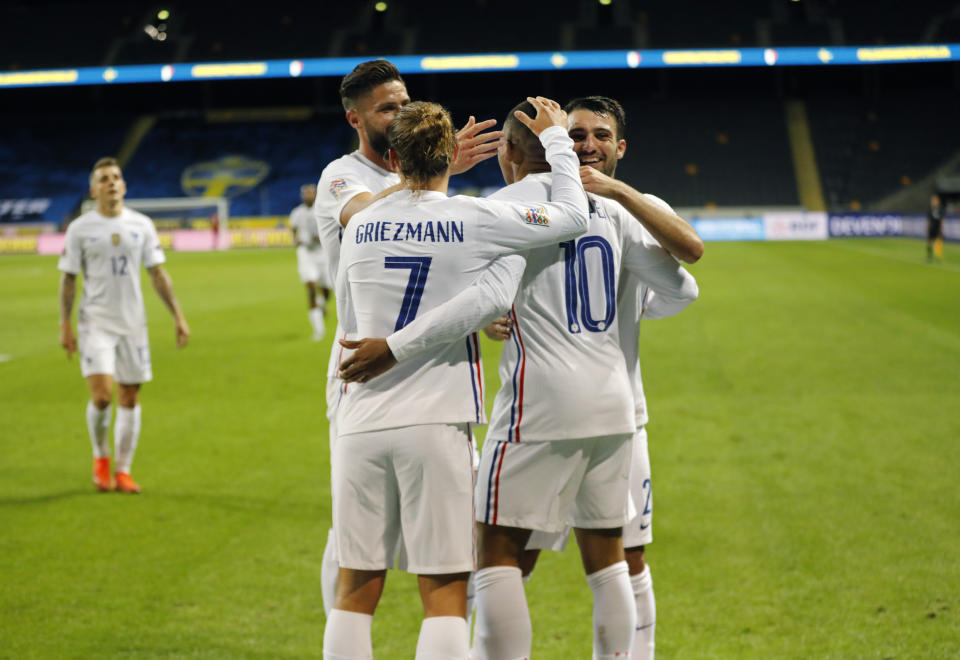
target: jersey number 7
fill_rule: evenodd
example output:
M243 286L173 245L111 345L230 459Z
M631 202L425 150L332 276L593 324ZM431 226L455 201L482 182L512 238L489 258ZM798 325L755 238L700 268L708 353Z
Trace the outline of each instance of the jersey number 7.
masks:
M385 260L385 269L410 269L410 275L394 331L400 330L415 319L422 296L432 260L432 257L393 257L387 256Z

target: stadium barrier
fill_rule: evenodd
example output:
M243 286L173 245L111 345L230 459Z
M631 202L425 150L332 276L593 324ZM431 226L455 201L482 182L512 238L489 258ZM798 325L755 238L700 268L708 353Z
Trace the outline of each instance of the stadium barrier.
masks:
M926 216L891 214L833 214L797 211L778 211L753 215L705 217L693 217L690 221L704 241L802 241L836 239L851 237L903 237L926 238ZM164 250L183 251L205 251L247 248L292 248L292 233L285 227L264 227L252 222L244 228L216 232L211 229L158 230L158 235ZM63 251L64 233L38 233L8 236L0 234L0 254L25 254L58 255ZM960 242L960 216L950 216L944 220L943 233L946 240Z

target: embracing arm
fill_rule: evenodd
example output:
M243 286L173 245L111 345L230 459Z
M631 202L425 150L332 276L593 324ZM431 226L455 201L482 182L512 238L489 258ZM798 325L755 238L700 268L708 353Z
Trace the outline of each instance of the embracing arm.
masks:
M77 341L72 328L71 321L72 311L75 299L76 285L76 274L63 272L61 277L59 290L60 312L60 344L66 351L69 358L77 349Z
M580 172L585 189L589 192L613 199L621 204L637 219L664 248L678 259L686 263L696 263L704 252L703 243L694 228L665 204L660 203L623 182L607 176L591 167L581 167Z
M366 338L355 341L340 341L344 347L357 350L340 365L340 376L346 381L364 382L387 371L399 362L405 361L435 347L460 340L490 323L509 310L517 291L527 261L520 255L509 255L495 260L472 284L449 300L421 315L409 324L386 338Z
M152 284L158 295L170 311L174 318L177 344L178 348L186 346L190 335L190 331L173 291L172 279L162 265L156 265L148 269Z
M341 211L339 219L341 226L345 227L348 223L352 216L377 201L404 188L402 183L397 183L375 194L368 192L363 192L359 193L350 199L344 206Z

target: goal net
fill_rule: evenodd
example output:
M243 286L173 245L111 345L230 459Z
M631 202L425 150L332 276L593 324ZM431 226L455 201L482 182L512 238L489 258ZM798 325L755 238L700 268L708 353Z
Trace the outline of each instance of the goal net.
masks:
M147 215L153 220L158 229L212 229L217 222L220 228L226 228L229 217L229 201L222 197L180 197L176 198L152 198L124 199L124 205ZM85 200L81 207L82 213L96 208L96 200Z

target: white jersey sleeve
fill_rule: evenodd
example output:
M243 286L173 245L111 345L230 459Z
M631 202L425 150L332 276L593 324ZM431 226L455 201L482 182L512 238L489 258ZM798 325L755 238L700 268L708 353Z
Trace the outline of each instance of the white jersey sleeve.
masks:
M144 240L142 246L142 251L141 258L143 266L148 269L164 263L166 261L164 252L159 239L155 226L152 221L144 216Z
M486 270L465 290L441 305L417 317L413 322L385 338L397 362L403 362L435 346L459 340L484 327L508 311L517 291L526 263L522 255L508 255L494 260Z
M695 280L624 207L611 200L605 200L606 211L621 224L623 239L623 267L656 292L663 299L663 303L677 305L679 311L698 298L698 288Z
M501 255L544 246L575 237L586 231L589 222L587 200L579 175L579 161L572 149L573 142L562 127L554 126L541 132L540 139L545 149L547 160L553 170L549 201L532 199L527 203L508 202L490 198L478 200L479 205L486 213L486 221L478 227L488 245L485 254L491 258ZM553 231L543 231L552 226Z
M65 235L65 241L63 251L58 263L58 268L61 272L77 275L82 271L83 264L80 233L76 222L71 222L68 226Z

